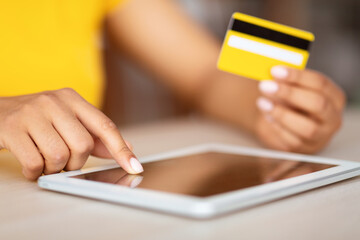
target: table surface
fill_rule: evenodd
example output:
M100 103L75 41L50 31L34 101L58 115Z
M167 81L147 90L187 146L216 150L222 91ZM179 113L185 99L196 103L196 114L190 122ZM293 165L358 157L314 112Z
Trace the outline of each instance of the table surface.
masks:
M237 238L250 239L359 239L360 233L360 177L355 178L269 203L210 220L195 220L144 210L43 190L38 187L36 183L25 180L21 173L20 165L10 153L0 153L0 239L138 239L233 239ZM160 152L208 142L220 142L260 148L259 143L253 138L239 131L212 121L191 117L190 118L176 119L128 127L122 130L123 136L135 145L135 152L139 157ZM356 161L360 161L360 109L352 109L345 112L345 122L343 127L326 150L318 155ZM110 162L109 160L90 158L86 166L95 166Z

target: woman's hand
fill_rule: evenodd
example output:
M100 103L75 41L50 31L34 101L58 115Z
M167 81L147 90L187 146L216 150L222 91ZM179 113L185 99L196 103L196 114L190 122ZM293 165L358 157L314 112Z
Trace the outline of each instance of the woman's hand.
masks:
M263 96L257 100L257 104L262 113L257 121L256 132L260 139L268 146L279 150L306 153L314 153L320 150L327 145L334 133L340 128L342 121L342 114L345 104L345 96L341 89L325 76L317 72L309 70L298 70L280 66L272 68L272 75L275 81L264 81L259 84L259 88Z
M42 173L47 174L57 173L63 170L76 170L82 168L90 154L105 158L113 158L128 172L134 174L142 172L143 168L120 134L115 124L100 111L87 102L72 89L62 89L57 91L43 92L37 94L5 98L0 98L0 149L5 148L14 154L23 167L23 173L29 180L36 180Z

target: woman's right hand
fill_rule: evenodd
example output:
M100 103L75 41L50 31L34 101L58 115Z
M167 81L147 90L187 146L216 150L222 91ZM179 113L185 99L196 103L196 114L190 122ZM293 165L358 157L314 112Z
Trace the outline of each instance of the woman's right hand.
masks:
M63 89L54 91L42 92L37 94L12 97L0 98L0 149L4 148L12 152L20 162L23 168L23 174L30 180L35 180L43 174L57 173L63 170L77 170L83 167L90 154L105 158L114 158L119 165L129 173L136 174L142 172L143 168L123 139L115 124L99 110L87 102L77 93L71 89Z

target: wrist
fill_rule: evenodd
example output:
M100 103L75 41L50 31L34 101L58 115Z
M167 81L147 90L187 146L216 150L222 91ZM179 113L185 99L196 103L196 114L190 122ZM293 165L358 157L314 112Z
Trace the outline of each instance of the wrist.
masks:
M196 104L197 109L208 116L212 117L252 133L256 133L256 123L259 118L259 112L256 106L256 100L259 96L259 92L257 88L257 81L242 78L222 72L218 71L206 82L206 84L197 95Z

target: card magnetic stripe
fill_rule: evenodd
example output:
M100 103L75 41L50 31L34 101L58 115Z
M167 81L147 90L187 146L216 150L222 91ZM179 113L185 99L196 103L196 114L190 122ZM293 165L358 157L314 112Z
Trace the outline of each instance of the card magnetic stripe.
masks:
M236 19L233 19L233 21L231 25L230 24L230 29L234 31L243 33L257 37L280 43L283 44L294 47L299 49L308 50L311 42L305 39L300 38L267 28L247 22Z

